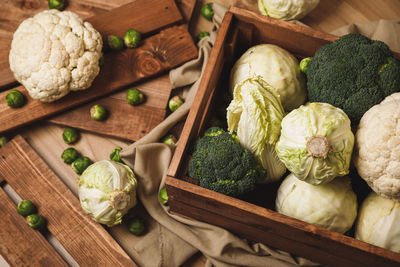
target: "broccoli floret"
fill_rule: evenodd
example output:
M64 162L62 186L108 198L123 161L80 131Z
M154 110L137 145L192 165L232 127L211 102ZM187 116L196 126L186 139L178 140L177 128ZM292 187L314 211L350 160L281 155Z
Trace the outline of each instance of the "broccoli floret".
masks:
M363 35L357 34L348 34L331 43L321 47L307 65L307 75L308 97L310 102L324 102L329 103L344 110L349 117L353 124L357 124L365 112L373 106L381 102L384 98L400 89L400 62L394 58L392 53L386 44L380 41L371 40Z
M195 146L194 151L189 163L189 176L198 179L200 186L231 196L236 196L241 195L254 189L256 182L265 178L266 172L256 161L251 152L240 145L237 138L234 135L224 131L221 128L213 127L205 132L205 135L197 140Z

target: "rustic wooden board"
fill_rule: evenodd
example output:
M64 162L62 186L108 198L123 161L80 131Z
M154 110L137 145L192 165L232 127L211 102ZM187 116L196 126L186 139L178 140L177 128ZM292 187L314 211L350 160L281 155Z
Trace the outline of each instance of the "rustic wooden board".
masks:
M60 256L46 240L41 233L27 226L25 217L18 214L16 206L2 189L0 187L0 253L7 261L12 266L68 266Z
M18 127L49 116L108 94L114 92L122 87L144 79L154 76L179 65L197 56L197 49L192 39L185 26L181 25L172 27L164 30L159 33L144 40L142 45L135 49L128 49L118 52L109 53L105 55L105 63L97 78L89 89L77 92L72 92L65 97L52 103L44 103L27 97L27 102L22 108L11 108L3 101L0 102L0 119L2 122L0 126L0 133L14 129ZM27 96L28 94L23 86L15 87ZM4 99L5 96L9 91L0 92L0 99Z
M171 93L171 87L168 74L158 78L133 86L141 90L146 97L146 101L142 104L137 106L131 106L126 101L126 90L98 100L83 106L50 118L47 121L54 123L105 135L132 141L136 141L148 133L164 119L167 111L166 107ZM91 118L89 113L90 107L95 104L102 104L110 114L105 121L96 121Z
M173 0L137 0L107 12L101 8L93 7L91 1L86 0L80 3L82 1L70 1L66 10L70 10L79 14L84 18L91 15L98 14L85 19L89 22L101 33L105 45L104 38L111 33L122 37L127 29L133 27L139 31L145 36L171 25L180 22L183 18L178 8ZM6 1L6 3L0 5L0 41L0 71L0 88L8 87L16 83L14 76L9 68L8 57L13 33L21 22L25 19L32 16L42 10L48 9L47 1ZM110 9L116 5L105 5L105 0L100 7ZM95 2L101 0L94 0Z
M20 136L16 136L0 150L0 172L3 177L20 196L24 199L30 199L36 203L42 215L47 219L47 228L72 256L79 265L83 266L135 266L135 264L112 237L107 232L101 225L93 221L82 210L79 201L58 177L48 167L45 163L24 139Z

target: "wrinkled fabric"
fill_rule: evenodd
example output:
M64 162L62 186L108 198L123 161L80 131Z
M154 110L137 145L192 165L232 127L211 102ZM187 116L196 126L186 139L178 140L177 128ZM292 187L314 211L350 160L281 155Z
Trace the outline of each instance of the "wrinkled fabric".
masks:
M206 266L315 266L319 265L306 259L294 256L288 253L271 248L263 244L250 242L240 238L221 228L205 223L185 218L169 213L169 208L159 203L158 196L159 190L164 187L168 166L173 154L174 147L163 144L157 142L179 122L183 120L189 111L198 87L201 76L209 56L219 26L226 9L218 4L214 4L214 27L210 36L202 39L199 43L199 55L197 59L193 60L170 72L170 78L173 88L179 88L186 87L185 102L179 109L170 115L147 135L133 144L123 149L121 156L124 162L133 169L138 179L138 197L145 208L154 221L149 228L147 234L134 246L129 246L129 233L117 228L114 232L114 236L131 257L135 259L141 266L180 266L199 250L207 259ZM373 39L382 39L394 50L399 51L400 46L398 22L380 21L347 26L337 30L334 34L342 35L347 33L360 31ZM240 6L252 10L256 10L257 1L240 1L235 1ZM230 1L220 0L219 2L225 3Z

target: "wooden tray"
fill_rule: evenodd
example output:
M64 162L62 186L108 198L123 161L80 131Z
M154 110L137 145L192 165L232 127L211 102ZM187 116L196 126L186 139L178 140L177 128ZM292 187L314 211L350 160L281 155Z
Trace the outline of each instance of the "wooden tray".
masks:
M229 78L229 73L235 60L251 46L262 43L271 43L281 46L300 58L314 55L317 49L323 45L333 41L339 37L289 23L272 19L247 11L231 7L230 12L226 14L220 29L194 102L185 124L169 169L166 183L171 211L182 215L223 227L249 239L261 242L279 249L325 264L335 266L400 266L400 254L349 237L284 215L272 210L276 189L273 185L265 185L241 199L233 198L198 186L190 183L191 179L187 177L188 147L206 127L208 119L213 113L213 102L222 90L227 90L226 85ZM264 202L257 197L264 197Z

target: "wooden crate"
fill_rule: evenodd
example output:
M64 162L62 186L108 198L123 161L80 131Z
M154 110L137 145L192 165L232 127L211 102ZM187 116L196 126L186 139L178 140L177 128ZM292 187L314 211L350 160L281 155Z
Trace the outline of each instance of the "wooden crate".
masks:
M338 266L400 266L400 254L360 241L348 236L325 229L278 213L273 210L277 186L266 185L262 186L250 195L239 199L231 197L197 186L187 175L187 168L189 155L188 148L191 144L207 126L207 121L212 112L214 96L227 89L230 71L236 59L251 46L262 43L271 43L281 46L300 58L314 55L317 49L323 45L333 41L338 37L286 22L275 20L244 10L232 7L225 17L222 24L194 102L187 119L170 166L166 183L171 211L178 214L223 227L249 239L261 242L274 247L324 264Z

